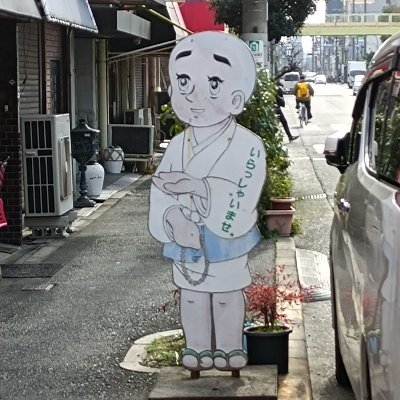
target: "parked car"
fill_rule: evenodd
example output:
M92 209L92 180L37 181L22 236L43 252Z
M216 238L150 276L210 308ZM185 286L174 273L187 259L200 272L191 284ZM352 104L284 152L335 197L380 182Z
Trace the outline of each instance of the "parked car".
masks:
M327 81L326 76L322 74L318 74L320 75L316 75L314 83L317 84L325 84L326 86Z
M362 84L364 77L364 75L356 75L354 78L353 88L352 91L353 91L353 95L357 95L358 92Z
M337 133L327 138L324 152L328 164L336 166L342 174L337 185L334 197L334 214L330 238L330 253L333 326L335 335L336 377L340 384L350 384L357 400L398 400L400 395L400 183L400 33L387 40L374 55L355 102L351 130L346 133Z
M305 80L305 81L314 83L315 82L316 74L315 72L311 72L307 71L308 72L304 72Z
M290 72L285 74L281 80L281 82L283 86L283 90L285 94L293 94L294 87L297 82L299 81L300 77L300 73L298 72Z

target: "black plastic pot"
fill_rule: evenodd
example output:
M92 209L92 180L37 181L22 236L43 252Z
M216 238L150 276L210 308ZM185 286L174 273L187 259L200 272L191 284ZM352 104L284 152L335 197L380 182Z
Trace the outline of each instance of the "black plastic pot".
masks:
M252 326L244 328L244 334L246 335L248 359L248 365L259 365L263 364L272 365L278 365L278 374L284 374L288 373L289 351L289 334L292 332L292 328L286 326L286 330L277 332L261 332L257 330L257 327Z

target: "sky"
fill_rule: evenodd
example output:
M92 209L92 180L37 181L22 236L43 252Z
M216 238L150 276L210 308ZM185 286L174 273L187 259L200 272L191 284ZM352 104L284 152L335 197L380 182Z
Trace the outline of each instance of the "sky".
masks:
M316 3L317 9L315 13L307 18L305 22L306 24L309 23L323 23L325 22L325 18L326 2L323 0L317 0ZM302 37L302 41L303 51L306 53L311 53L312 49L312 38L310 37Z

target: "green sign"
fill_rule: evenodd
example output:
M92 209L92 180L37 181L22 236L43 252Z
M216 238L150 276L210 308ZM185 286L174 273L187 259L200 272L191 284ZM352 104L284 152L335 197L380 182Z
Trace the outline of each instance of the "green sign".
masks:
M249 40L247 43L252 53L256 63L263 65L264 61L264 45L263 40Z

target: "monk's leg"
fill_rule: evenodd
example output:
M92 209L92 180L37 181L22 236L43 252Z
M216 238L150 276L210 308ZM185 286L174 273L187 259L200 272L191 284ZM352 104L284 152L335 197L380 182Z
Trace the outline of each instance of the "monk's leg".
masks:
M211 336L212 332L211 307L210 294L205 292L198 292L185 289L181 289L181 298L180 302L181 320L186 342L186 349L184 349L182 360L183 366L189 369L196 370L212 368L213 362L211 348Z
M225 293L213 293L213 313L215 330L216 350L214 358L214 364L216 368L230 370L243 368L247 363L247 358L246 354L243 350L243 326L245 314L245 301L242 289ZM219 354L218 350L222 351Z

